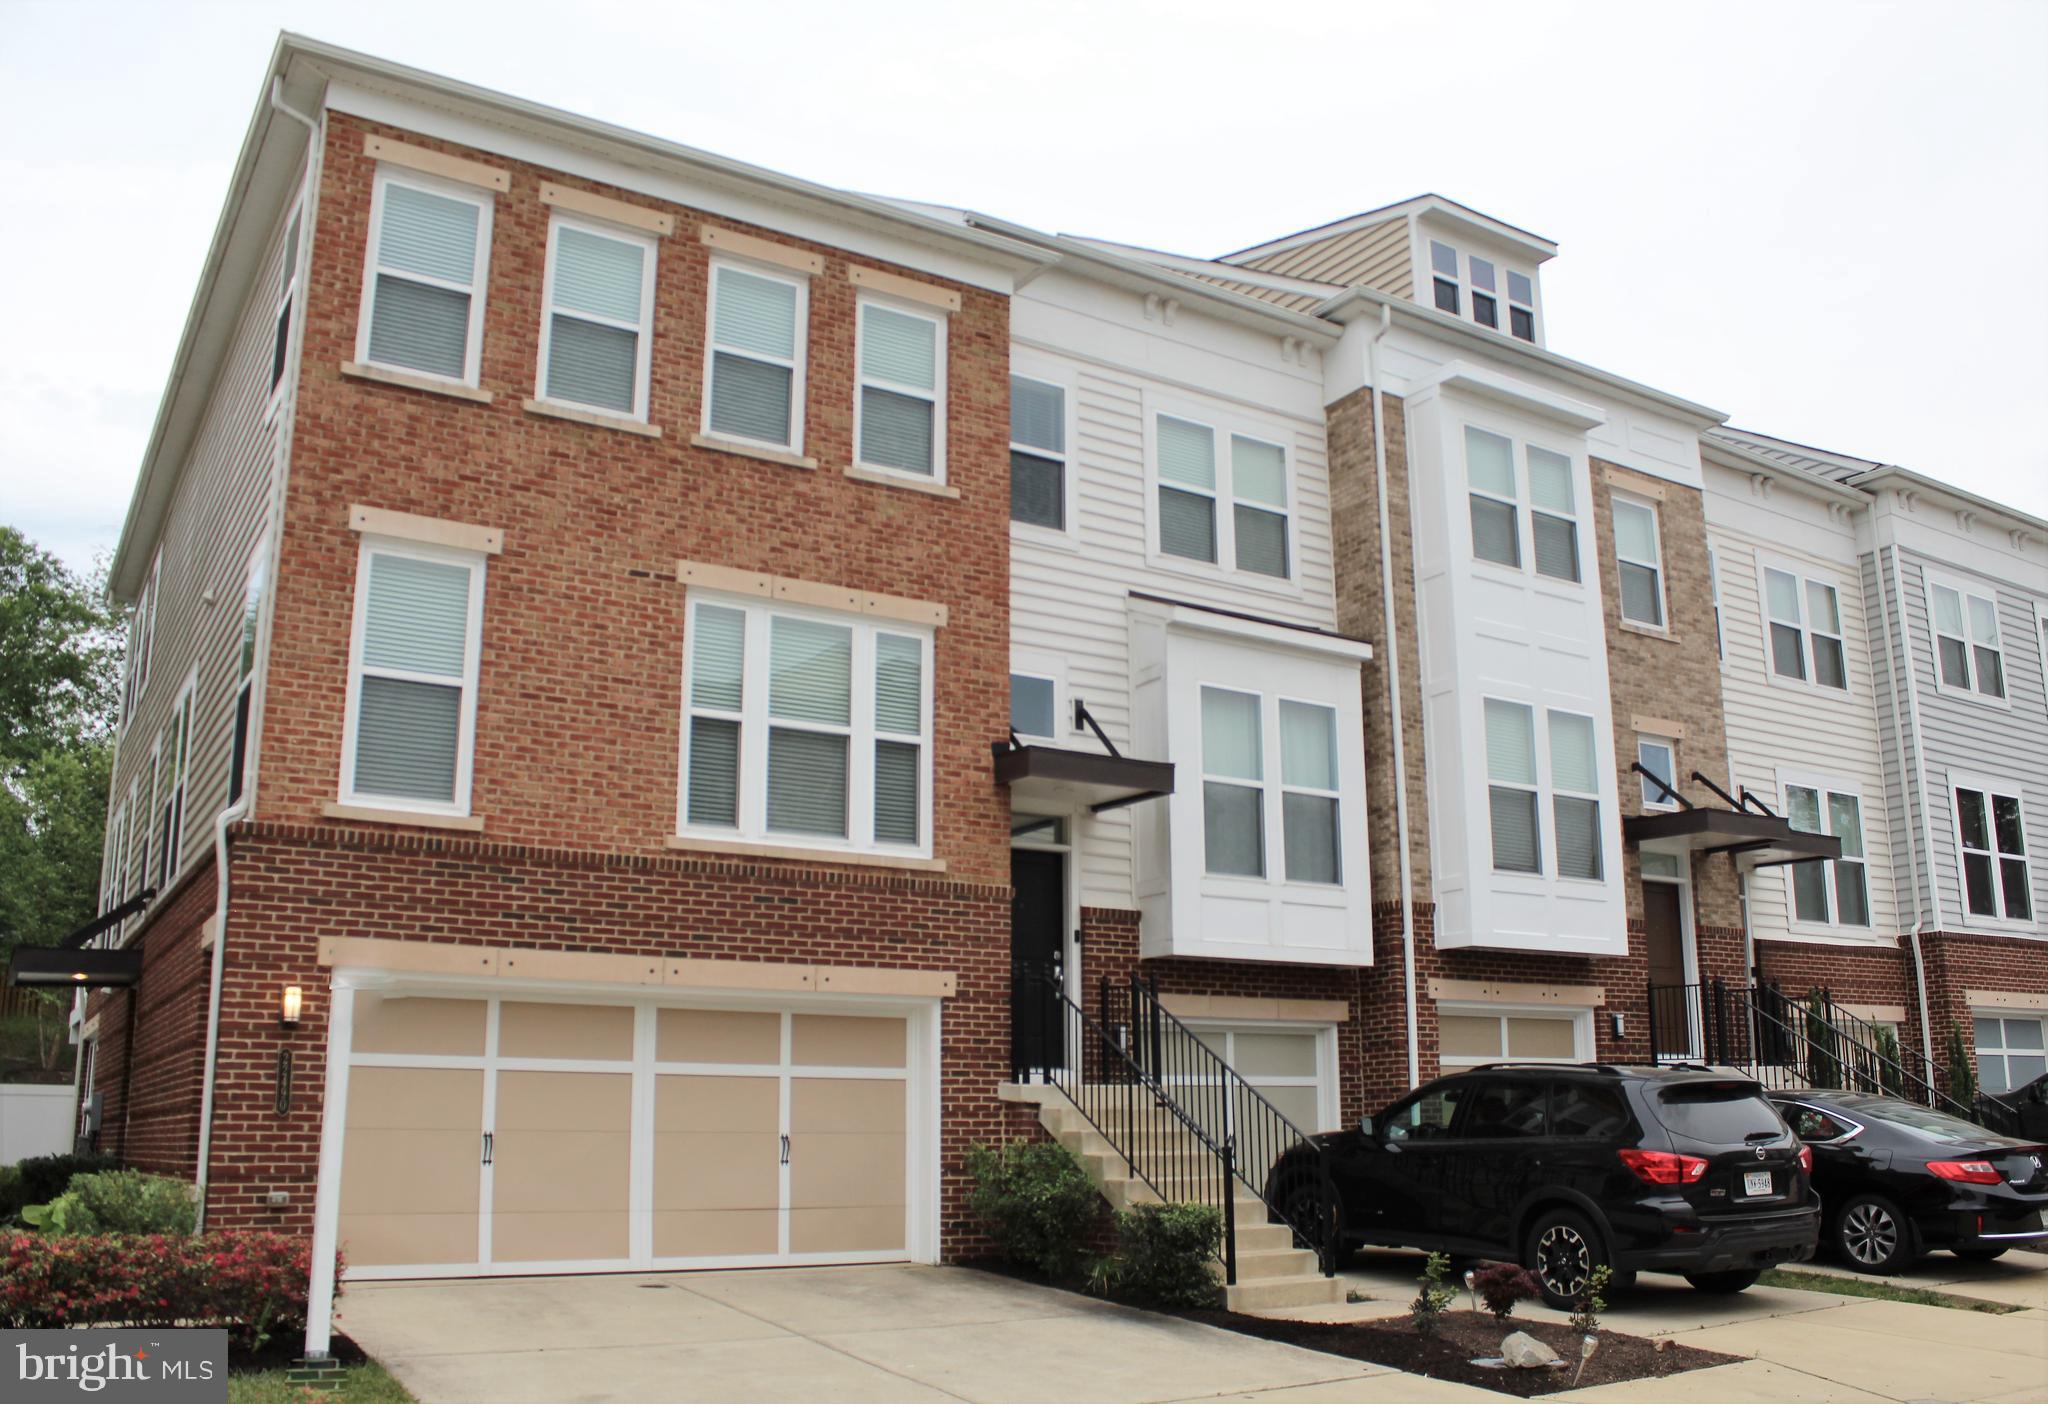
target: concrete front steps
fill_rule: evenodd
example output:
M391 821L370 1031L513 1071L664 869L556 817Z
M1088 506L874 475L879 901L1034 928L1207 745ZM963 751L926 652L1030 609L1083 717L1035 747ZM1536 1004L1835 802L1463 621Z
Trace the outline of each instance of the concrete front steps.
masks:
M1144 1178L1134 1175L1125 1158L1057 1088L1039 1084L1005 1084L999 1092L1004 1100L1037 1105L1040 1124L1074 1155L1112 1206L1119 1209L1163 1202L1147 1179L1154 1181L1173 1199L1177 1185L1187 1185L1190 1198L1196 1185L1213 1183L1215 1162L1170 1112L1148 1106L1130 1113ZM1238 1283L1225 1287L1225 1305L1229 1310L1251 1312L1343 1302L1345 1290L1342 1278L1321 1276L1315 1253L1294 1247L1290 1228L1268 1222L1268 1207L1241 1184L1232 1184ZM1106 1123L1121 1139L1126 1123L1124 1113L1106 1113ZM1220 1262L1213 1266L1220 1282L1224 1271Z

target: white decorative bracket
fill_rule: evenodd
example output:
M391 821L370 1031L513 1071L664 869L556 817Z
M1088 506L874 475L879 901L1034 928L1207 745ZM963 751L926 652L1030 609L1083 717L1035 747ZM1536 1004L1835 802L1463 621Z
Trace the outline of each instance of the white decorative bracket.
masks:
M1160 309L1161 299L1157 293L1149 293L1144 296L1144 317L1149 321L1158 319Z
M2012 549L2016 552L2023 552L2027 546L2033 542L2034 538L2025 528L2012 528L2009 532L2009 539Z
M1167 298L1163 304L1163 320L1166 325L1171 326L1175 324L1180 308L1180 301L1176 298Z
M1750 474L1750 488L1753 495L1761 499L1769 499L1775 487L1775 481L1764 473L1759 472Z
M1976 525L1977 519L1976 514L1968 509L1957 509L1956 514L1956 521L1958 529L1965 534L1971 533Z

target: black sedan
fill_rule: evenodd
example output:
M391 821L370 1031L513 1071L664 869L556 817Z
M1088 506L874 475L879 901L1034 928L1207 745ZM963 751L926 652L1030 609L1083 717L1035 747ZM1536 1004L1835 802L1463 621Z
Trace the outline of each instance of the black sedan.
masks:
M1928 1251L1945 1249L1968 1261L1989 1261L2015 1245L2048 1243L2048 1146L1996 1133L1962 1119L1895 1098L1827 1089L1772 1091L1771 1100L1814 1155L1813 1181L1824 1211L1823 1241L1859 1271L1894 1274Z

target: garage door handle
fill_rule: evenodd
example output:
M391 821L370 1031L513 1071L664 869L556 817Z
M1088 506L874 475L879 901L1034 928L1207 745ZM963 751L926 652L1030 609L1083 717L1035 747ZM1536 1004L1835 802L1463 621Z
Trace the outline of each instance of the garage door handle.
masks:
M789 1135L781 1135L780 1140L780 1164L786 1166L790 1163L790 1154L791 1144Z
M485 1132L482 1137L482 1164L487 1165L492 1164L493 1146L493 1133Z

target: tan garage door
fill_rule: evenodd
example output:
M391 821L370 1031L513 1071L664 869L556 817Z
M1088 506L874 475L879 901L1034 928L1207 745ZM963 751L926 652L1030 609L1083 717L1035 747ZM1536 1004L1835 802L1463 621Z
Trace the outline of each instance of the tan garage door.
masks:
M355 992L337 1229L352 1272L367 1277L892 1258L907 1254L910 1171L908 1027L901 1017L435 996L364 990Z

